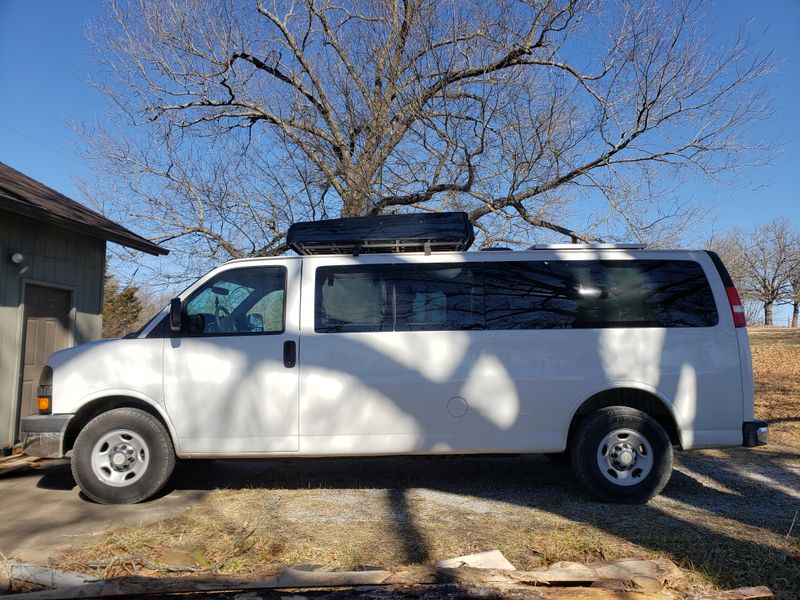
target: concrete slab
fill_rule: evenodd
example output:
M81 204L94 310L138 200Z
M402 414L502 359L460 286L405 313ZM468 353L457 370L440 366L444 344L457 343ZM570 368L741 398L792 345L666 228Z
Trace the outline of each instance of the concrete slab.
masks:
M137 505L99 505L85 498L79 491L70 471L69 458L52 461L44 461L34 469L10 474L0 478L0 551L5 557L27 562L43 562L66 546L87 541L120 526L143 526L178 515L190 507L202 501L210 492L209 478L213 483L213 487L240 487L255 477L265 468L263 463L248 462L219 464L208 461L195 461L191 464L179 464L169 488L153 500Z

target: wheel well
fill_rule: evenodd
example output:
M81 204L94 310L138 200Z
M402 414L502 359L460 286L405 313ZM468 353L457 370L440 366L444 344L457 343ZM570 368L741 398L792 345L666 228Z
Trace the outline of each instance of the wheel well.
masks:
M583 417L600 409L612 406L623 406L640 410L655 419L664 429L669 437L672 444L677 447L681 446L680 432L673 416L666 405L656 396L646 391L630 388L619 388L604 391L596 394L587 399L576 412L570 425L568 437L568 445L578 424Z
M156 409L146 402L135 398L125 396L102 397L92 401L81 407L70 421L65 432L63 444L63 454L72 450L76 439L81 430L93 419L101 414L117 408L137 408L152 415L159 420L169 434L169 429L163 418Z

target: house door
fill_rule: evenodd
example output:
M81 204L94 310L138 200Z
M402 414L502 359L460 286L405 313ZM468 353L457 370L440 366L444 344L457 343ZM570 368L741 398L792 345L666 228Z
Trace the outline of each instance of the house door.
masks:
M25 286L22 376L22 384L18 415L18 424L23 417L37 412L36 391L41 371L51 353L69 346L71 341L69 315L71 308L71 295L69 291L30 284Z

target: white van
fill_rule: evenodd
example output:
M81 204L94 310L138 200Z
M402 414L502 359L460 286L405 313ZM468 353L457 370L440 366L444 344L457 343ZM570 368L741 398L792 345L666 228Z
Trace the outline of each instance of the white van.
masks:
M334 220L294 226L288 241L304 256L234 260L200 278L132 338L86 344L52 354L42 374L39 391L40 414L23 419L22 438L28 454L59 458L71 451L74 478L88 498L104 503L140 502L156 493L169 480L176 458L314 457L415 454L568 453L577 476L592 494L605 501L645 502L661 491L670 477L674 449L766 444L767 422L755 420L750 350L741 303L719 257L703 250L650 250L640 247L561 245L521 251L467 252L473 230L462 213Z

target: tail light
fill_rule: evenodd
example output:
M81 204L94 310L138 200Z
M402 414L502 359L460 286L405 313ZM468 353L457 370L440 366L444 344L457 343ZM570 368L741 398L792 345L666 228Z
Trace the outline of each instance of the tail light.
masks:
M706 251L714 264L720 276L722 282L724 286L731 310L735 328L741 328L746 327L745 311L737 290L727 270L719 256L714 252L710 251Z
M735 328L746 327L746 322L745 311L736 288L733 286L727 286L725 289L732 313Z

